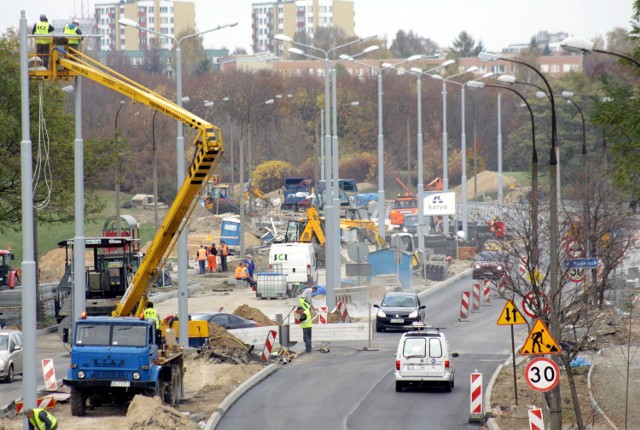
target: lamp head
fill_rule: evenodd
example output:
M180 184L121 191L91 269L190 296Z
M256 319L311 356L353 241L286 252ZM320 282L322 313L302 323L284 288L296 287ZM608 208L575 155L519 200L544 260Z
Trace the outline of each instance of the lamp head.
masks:
M269 99L264 102L265 105L272 104L274 103L274 99Z
M411 72L418 73L422 73L423 71L423 70L417 67L412 67L409 69Z
M469 68L464 72L467 73L471 73L477 71L479 68L477 66L473 66Z
M380 66L384 69L387 68L394 68L394 65L389 63L384 63Z
M442 67L446 67L450 65L455 63L455 60L451 59L445 61L439 66Z
M375 51L380 49L378 45L372 45L366 48L362 51L364 54Z
M468 83L467 81L467 86L471 88L482 88L486 85L482 82L476 81L469 81Z
M292 39L289 37L283 34L276 34L274 37L276 40L284 42L292 42Z
M352 61L354 60L353 57L350 56L346 54L343 54L339 55L339 58L343 60L348 60Z
M481 79L484 79L489 78L494 76L494 73L493 72L489 72L482 75Z
M594 43L588 40L582 38L576 37L570 37L563 40L560 44L561 47L568 52L581 53L587 54L592 52Z
M122 25L132 27L137 27L137 23L134 21L130 19L126 18L122 18L117 22Z
M445 80L441 75L437 74L432 74L430 75L429 75L432 79L444 81Z
M562 91L561 96L568 99L574 96L574 93L569 91Z
M295 54L301 55L305 55L304 51L301 50L301 49L293 47L292 47L288 49L288 52Z
M481 61L485 61L483 62L490 61L497 61L501 59L501 55L500 54L496 54L485 52L480 52L477 58Z
M214 105L214 102L212 101L205 101L204 104L205 107L210 107Z
M424 56L421 54L417 54L412 56L411 56L405 60L408 62L415 61L423 58Z
M500 75L497 79L499 82L507 84L513 84L516 82L516 78L514 76L504 74L506 75Z
M549 96L545 93L546 92L541 91L537 91L536 93L536 97L539 98L545 98Z

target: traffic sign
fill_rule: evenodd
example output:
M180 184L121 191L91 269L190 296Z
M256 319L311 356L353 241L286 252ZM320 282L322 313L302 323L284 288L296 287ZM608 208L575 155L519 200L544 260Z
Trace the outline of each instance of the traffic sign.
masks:
M598 258L575 258L573 259L565 259L563 262L565 268L570 269L568 268L587 269L599 267L598 266L599 261Z
M532 360L527 366L525 370L525 378L529 386L534 390L541 392L550 391L559 383L560 375L560 370L558 365L551 359L544 357L539 357Z
M520 312L512 301L508 300L505 305L501 314L497 322L497 325L512 325L525 324L526 322L524 316Z
M529 334L527 339L521 349L520 354L524 356L531 355L558 354L562 352L561 348L549 331L547 327L542 320L537 319L534 324Z
M586 275L586 272L584 268L570 268L567 272L567 276L571 282L580 282L584 280Z
M580 244L577 240L573 239L571 239L566 242L564 246L567 254L570 258L575 259L583 257L583 251Z
M546 314L549 310L549 303L547 297L542 292L536 293L531 290L525 297L522 301L522 306L523 310L529 317L534 318L538 317L538 308Z

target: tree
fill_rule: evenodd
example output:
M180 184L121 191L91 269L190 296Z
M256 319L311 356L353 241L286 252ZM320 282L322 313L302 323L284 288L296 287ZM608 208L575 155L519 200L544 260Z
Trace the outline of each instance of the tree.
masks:
M207 58L203 45L203 36L194 36L186 39L182 41L181 46L183 69L186 75L195 75L202 61ZM179 40L184 37L197 33L196 29L189 27L175 37ZM175 54L173 57L175 63ZM175 51L175 43L173 48Z
M33 149L34 195L35 216L38 222L58 222L74 220L73 201L73 187L69 185L69 178L73 178L73 158L68 155L73 153L74 129L73 118L64 113L64 94L58 86L43 82L30 82L30 131ZM22 222L21 197L20 190L22 186L21 179L21 93L19 59L19 40L13 29L0 36L0 73L4 77L0 82L0 125L3 131L0 142L0 231L7 229L19 230ZM89 218L95 214L100 205L100 201L94 198L87 198L86 214ZM90 193L91 184L87 184Z
M462 31L456 38L453 42L453 47L450 49L453 57L456 58L466 58L475 56L484 49L483 45L480 40L476 46L475 39L465 31Z
M392 43L390 48L393 58L407 58L413 55L420 54L426 54L421 38L410 30L408 34L403 30L399 30L397 33L395 38Z

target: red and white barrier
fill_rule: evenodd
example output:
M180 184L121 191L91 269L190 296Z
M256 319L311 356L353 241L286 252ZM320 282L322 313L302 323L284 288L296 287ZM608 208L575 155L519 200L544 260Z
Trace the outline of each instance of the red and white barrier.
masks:
M52 359L42 359L42 365L45 387L47 391L57 391L57 382L55 373L54 364Z
M490 301L491 287L489 279L485 279L483 285L482 285L483 305L490 305Z
M51 396L45 396L47 397L38 398L37 400L36 407L39 408L53 408L56 404L55 398ZM23 402L22 401L18 401L17 403L16 401L16 411L17 413L21 413L24 406Z
M274 330L270 330L267 335L267 337L261 356L261 360L263 361L267 361L271 354L271 352L275 343L275 339L278 332Z
M340 314L341 320L344 324L346 322L348 317L350 319L347 309L346 305L342 302L338 302L336 308Z
M470 294L468 291L462 293L461 305L460 310L460 314L459 321L468 321L469 305Z
M318 320L319 324L323 324L321 325L327 324L327 319L328 307L326 306L319 306L318 309Z
M482 374L477 372L472 373L470 377L470 413L469 422L477 421L483 419L482 390Z
M480 284L475 283L477 284L473 284L472 289L472 312L479 312L480 310L480 300L481 288Z
M528 410L529 426L530 430L543 430L545 429L543 416L541 408L533 408Z

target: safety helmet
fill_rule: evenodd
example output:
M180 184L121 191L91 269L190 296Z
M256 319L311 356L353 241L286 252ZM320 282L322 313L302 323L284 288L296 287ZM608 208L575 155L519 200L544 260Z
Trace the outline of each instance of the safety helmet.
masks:
M41 14L40 16L40 20L42 21L47 20L47 18L45 14Z
M73 24L79 25L80 23L78 19L76 18L75 17L72 21Z

